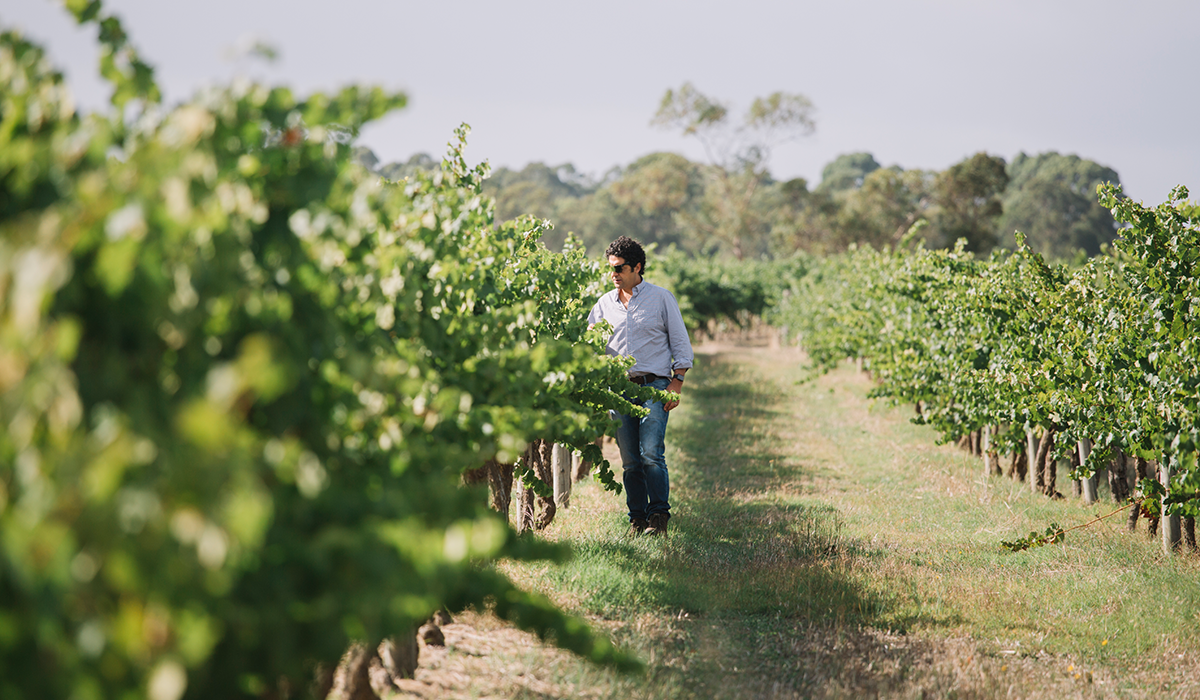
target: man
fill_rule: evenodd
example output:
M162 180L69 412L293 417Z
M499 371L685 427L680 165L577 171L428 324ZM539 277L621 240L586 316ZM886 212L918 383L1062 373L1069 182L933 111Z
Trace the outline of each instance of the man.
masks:
M636 362L629 370L630 381L640 385L649 385L677 396L667 403L651 400L642 404L651 412L641 419L622 415L617 440L621 455L631 534L657 535L666 533L670 515L669 484L664 442L668 413L679 404L685 374L693 363L693 353L677 302L670 292L644 280L645 254L639 243L622 235L607 248L606 253L614 289L600 297L588 316L589 326L606 319L615 329L607 345L607 353L616 356L632 356Z

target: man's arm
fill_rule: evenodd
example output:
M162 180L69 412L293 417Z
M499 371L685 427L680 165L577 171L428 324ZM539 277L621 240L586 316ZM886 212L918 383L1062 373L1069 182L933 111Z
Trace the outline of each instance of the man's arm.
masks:
M684 377L693 364L693 353L688 335L676 300L668 291L667 304L667 338L672 357L672 378L666 390L677 395L681 395ZM679 399L664 405L664 409L669 411L679 404Z
M666 307L666 321L667 341L672 360L672 373L684 373L693 366L694 356L689 336L676 300L673 295L668 294Z

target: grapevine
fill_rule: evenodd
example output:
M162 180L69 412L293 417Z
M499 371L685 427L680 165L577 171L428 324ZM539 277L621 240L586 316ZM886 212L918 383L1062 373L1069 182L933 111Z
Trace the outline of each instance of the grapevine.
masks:
M105 16L99 2L67 2L80 21L100 26L105 76L114 84L112 112L79 115L41 49L11 31L0 35L0 430L0 697L122 697L168 681L188 697L265 696L304 686L316 663L333 664L351 639L371 641L408 633L436 609L491 605L499 615L598 662L631 669L637 663L543 598L519 589L488 566L498 558L561 560L568 552L559 546L516 536L479 491L460 487L460 473L491 459L513 461L534 438L584 446L612 427L606 411L626 408L624 368L603 355L603 337L587 331L579 306L595 296L599 269L579 252L553 256L535 241L546 224L526 219L496 225L493 202L480 193L486 167L469 167L461 155L467 128L460 129L440 170L392 184L354 164L349 143L364 124L404 105L405 96L366 86L299 98L287 89L250 84L206 91L174 107L161 106L153 76L114 17Z
M1072 478L1089 479L1119 452L1162 465L1161 493L1143 481L1144 508L1169 515L1196 516L1200 479L1195 452L1200 429L1200 357L1194 340L1200 327L1200 290L1197 285L1200 215L1182 187L1174 189L1166 203L1151 209L1122 196L1118 186L1100 186L1096 194L1126 228L1112 249L1074 268L1050 264L1029 249L1018 232L1016 250L979 261L960 247L949 251L857 248L815 263L780 304L775 316L795 331L816 368L829 368L846 358L859 358L876 383L872 395L916 406L916 421L932 425L947 442L989 427L1005 449L1023 451L1026 439L1042 442L1030 482L1048 496L1057 496L1052 461L1077 452L1081 458ZM1054 527L1025 543L1055 535Z

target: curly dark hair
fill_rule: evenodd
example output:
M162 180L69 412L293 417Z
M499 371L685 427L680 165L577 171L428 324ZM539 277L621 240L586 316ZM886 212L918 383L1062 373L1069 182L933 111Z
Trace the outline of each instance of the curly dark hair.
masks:
M641 264L642 268L640 273L644 275L646 259L645 253L641 245L636 241L626 236L620 236L609 245L605 254L607 256L615 256L624 259L627 264L631 265L631 269L636 269L637 264Z

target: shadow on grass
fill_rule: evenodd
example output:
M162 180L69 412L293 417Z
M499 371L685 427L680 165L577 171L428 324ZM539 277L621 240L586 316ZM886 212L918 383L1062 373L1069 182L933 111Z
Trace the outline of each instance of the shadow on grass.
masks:
M742 668L758 666L763 673L798 688L793 672L796 634L865 628L902 629L918 624L926 627L958 624L958 620L913 616L911 602L900 594L867 589L855 567L864 557L887 556L845 535L838 509L804 494L803 484L812 478L804 465L814 463L804 454L793 454L776 432L794 418L787 406L787 391L755 376L750 367L715 356L702 357L703 371L688 379L688 413L672 418L667 432L675 516L667 537L617 539L599 534L574 544L575 560L556 574L567 585L587 593L581 604L590 613L607 619L630 620L643 615L668 616L684 630L671 638L680 656L702 660L685 684L694 688L712 681L711 674L725 673L722 659L743 658ZM654 666L667 673L662 658Z
M623 609L650 607L706 616L774 615L831 623L868 623L880 614L882 602L857 585L852 574L855 559L864 554L860 545L844 537L839 513L831 506L794 495L796 490L779 488L803 480L803 470L795 456L786 454L772 432L774 422L792 420L782 405L786 395L761 381L742 366L711 355L701 359L705 370L688 391L689 413L672 420L666 435L676 454L672 469L672 501L677 505L668 537L628 539L591 538L574 546L577 565L586 572L593 593L586 605L593 614L616 616Z

